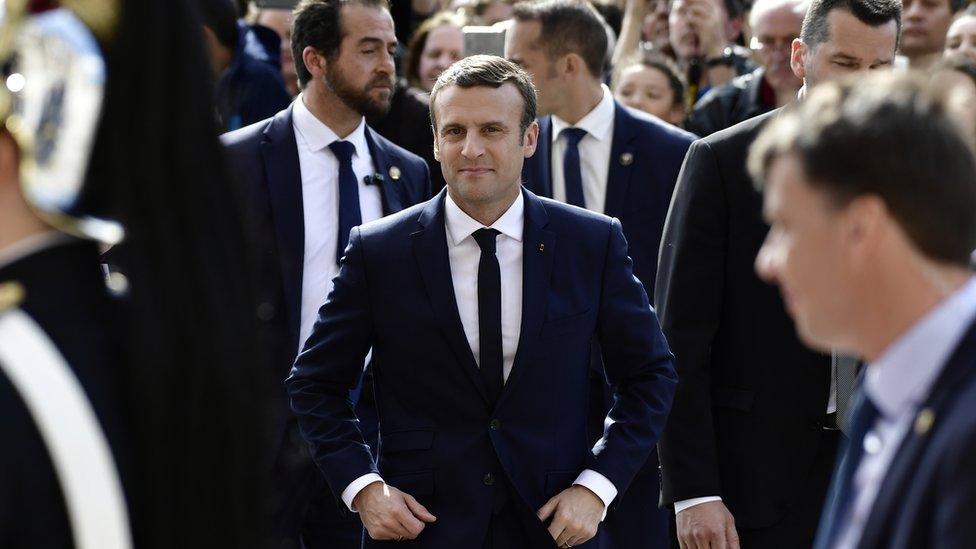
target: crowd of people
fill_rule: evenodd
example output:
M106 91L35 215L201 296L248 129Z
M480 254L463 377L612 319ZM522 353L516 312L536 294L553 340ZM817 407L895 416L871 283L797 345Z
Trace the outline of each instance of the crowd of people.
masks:
M0 435L11 449L0 454L0 547L254 547L336 549L367 547L679 549L970 547L976 534L976 289L970 261L976 246L976 6L952 0L147 0L115 4L86 1L0 4L0 310Z

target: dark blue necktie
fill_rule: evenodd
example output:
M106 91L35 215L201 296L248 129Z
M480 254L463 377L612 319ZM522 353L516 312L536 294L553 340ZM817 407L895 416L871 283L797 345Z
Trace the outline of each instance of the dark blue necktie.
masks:
M563 171L567 203L573 205L585 208L586 207L584 198L578 145L580 141L587 133L583 128L565 128L561 133L566 141L566 146L563 165Z
M828 547L837 541L837 537L843 530L847 522L850 507L853 503L853 486L854 476L865 453L864 445L865 437L872 428L881 413L862 388L851 411L850 422L848 431L849 437L849 443L835 474L837 480L836 493L829 510L830 516L829 528L827 534Z
M358 189L358 182L352 167L352 158L355 148L351 142L338 140L331 143L329 147L339 162L338 180L339 184L339 210L338 239L336 255L336 263L340 261L347 246L351 230L362 223Z
M500 269L496 254L496 236L501 233L495 229L483 228L474 232L473 236L481 248L481 253L478 272L479 354L479 365L481 374L487 389L490 402L494 405L502 391L503 383L503 349L501 327L501 292Z

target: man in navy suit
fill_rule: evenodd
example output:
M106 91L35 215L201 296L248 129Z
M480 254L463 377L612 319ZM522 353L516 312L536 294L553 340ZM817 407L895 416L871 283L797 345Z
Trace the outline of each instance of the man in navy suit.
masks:
M643 287L633 275L621 228L617 220L533 195L519 186L522 159L534 153L538 134L535 92L527 75L510 62L491 56L473 56L457 63L441 75L430 96L436 150L448 187L431 201L354 230L334 290L320 312L319 319L287 382L293 410L334 493L360 516L370 535L367 547L384 546L383 540L415 539L415 547L495 548L603 546L602 518L619 493L623 493L652 450L665 419L676 382L668 350ZM355 383L362 357L373 348L374 390L381 427L376 462L345 394ZM600 340L605 374L613 388L616 403L605 418L604 434L595 446L588 443L586 423L591 344Z
M386 1L310 0L302 3L294 14L292 45L302 93L290 107L269 119L223 136L228 152L246 187L249 211L256 230L262 299L257 312L267 324L274 382L281 383L313 326L318 309L328 296L352 227L398 211L429 198L429 172L423 160L389 142L366 126L363 116L383 113L389 108L394 82L393 52L397 44ZM299 536L305 548L338 549L360 545L361 524L330 496L321 475L315 469L288 408L283 387L278 384L279 406L274 412L275 490L274 514L277 537L297 545ZM366 431L374 435L376 422L368 390L359 407ZM357 401L358 390L350 396Z
M880 74L859 82L827 83L814 90L797 111L782 114L761 133L750 154L750 170L764 188L764 214L772 227L755 261L758 274L779 286L801 340L816 349L841 349L863 357L868 363L849 416L849 440L834 475L815 543L817 549L946 548L972 547L976 532L973 510L976 503L976 300L976 282L969 264L976 241L976 163L966 136L955 123L954 100L915 77Z
M653 296L658 250L670 200L684 156L695 136L616 102L608 88L601 83L607 52L607 35L601 16L585 3L560 0L517 5L514 24L507 36L506 56L530 73L539 92L540 138L535 155L526 161L523 171L525 186L536 193L621 219L635 273L649 294ZM656 451L606 521L616 547L622 549L667 548L668 511L658 509L659 493L658 459ZM593 365L593 397L591 405L591 421L594 440L602 433L602 419L612 403L606 382L599 373L599 364Z

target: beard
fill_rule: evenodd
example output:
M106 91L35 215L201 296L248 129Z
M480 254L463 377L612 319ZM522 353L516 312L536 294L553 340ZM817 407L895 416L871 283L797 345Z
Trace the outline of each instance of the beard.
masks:
M362 88L356 88L349 81L336 63L329 63L324 78L326 87L332 91L344 104L354 111L369 117L376 117L385 115L390 109L395 82L393 76L377 76ZM377 99L371 96L370 92L377 88L384 88L389 90L384 99Z

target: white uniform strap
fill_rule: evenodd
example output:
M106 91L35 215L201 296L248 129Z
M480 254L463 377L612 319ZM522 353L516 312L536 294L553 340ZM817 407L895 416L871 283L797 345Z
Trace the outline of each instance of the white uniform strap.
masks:
M10 380L26 404L46 445L61 484L76 549L130 549L132 545L127 508L118 472L106 438L87 396L74 373L48 337L30 317L17 308L0 312L0 369Z

